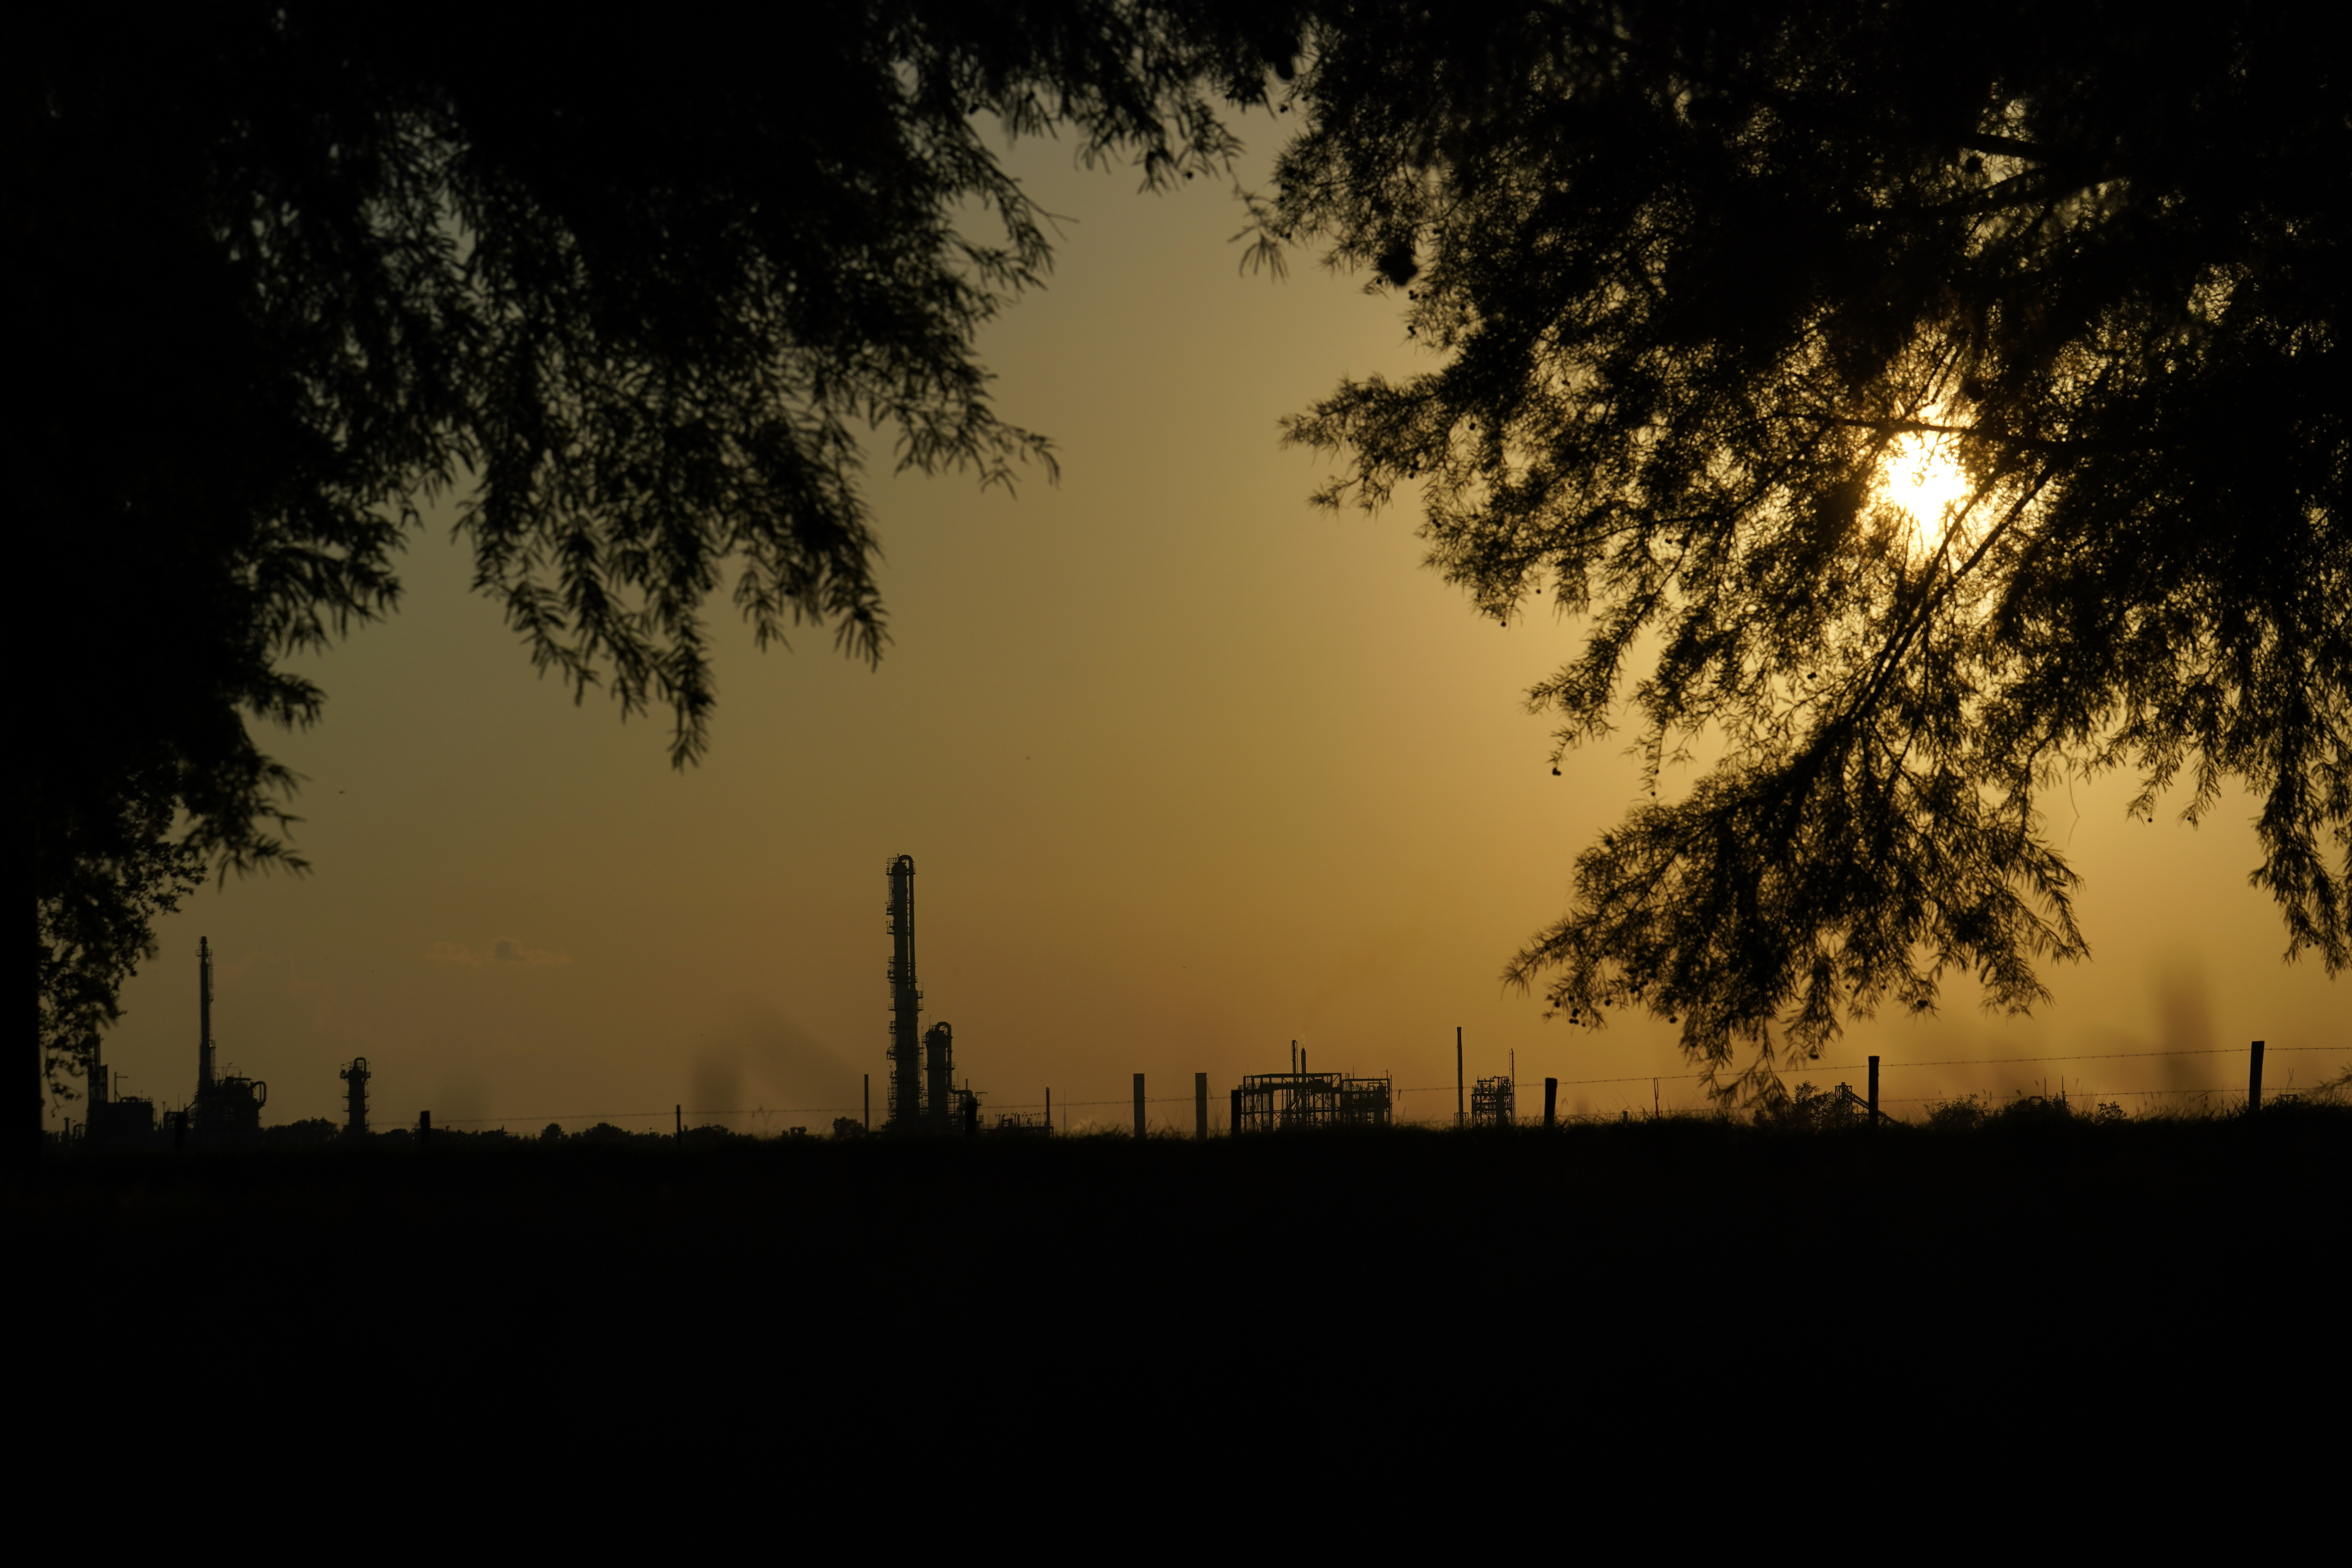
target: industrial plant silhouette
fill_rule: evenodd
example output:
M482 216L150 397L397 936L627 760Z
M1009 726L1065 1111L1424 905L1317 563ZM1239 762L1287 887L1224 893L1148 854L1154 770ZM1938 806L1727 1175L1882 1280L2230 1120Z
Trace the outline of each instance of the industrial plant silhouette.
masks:
M1991 1114L1889 1127L1853 1093L1802 1095L1786 1114L1559 1118L1548 1080L1541 1120L1519 1116L1509 1074L1467 1079L1459 1032L1451 1129L1404 1125L1391 1079L1318 1068L1292 1042L1286 1070L1245 1076L1215 1137L1207 1074L1194 1074L1192 1136L1149 1135L1141 1074L1132 1132L1061 1136L1045 1119L982 1115L982 1094L957 1078L954 1029L922 1015L913 859L888 861L887 1092L878 1126L856 1117L830 1137L741 1135L677 1119L668 1135L604 1126L533 1137L414 1126L373 1131L374 1068L363 1057L341 1068L344 1118L260 1126L268 1089L226 1067L214 1032L213 949L199 944L196 1082L184 1106L98 1090L77 1138L54 1139L27 1205L53 1306L94 1346L152 1337L159 1287L171 1291L173 1328L209 1343L252 1343L278 1365L338 1365L364 1344L384 1387L436 1386L494 1343L500 1378L574 1382L590 1370L662 1387L672 1349L767 1335L793 1377L787 1426L827 1432L843 1422L933 1408L945 1393L936 1358L908 1347L958 1345L952 1365L1125 1368L1143 1345L1259 1370L1268 1363L1267 1325L1314 1331L1307 1347L1286 1347L1245 1398L1400 1398L1398 1346L1473 1347L1484 1380L1491 1340L1508 1330L1532 1358L1583 1355L1603 1347L1598 1373L1654 1378L1684 1348L1721 1342L1725 1312L1835 1331L1897 1308L1912 1337L2007 1348L2018 1301L2106 1313L2124 1344L2157 1345L2264 1301L2324 1300L2331 1247L2314 1244L2324 1194L2344 1190L2352 1108L2309 1099L2269 1104L2259 1114L2107 1119L2021 1100ZM240 1396L223 1356L172 1384L174 1397L217 1404ZM2229 1272L2189 1267L2180 1238L2228 1234L2240 1266Z
M887 914L894 952L887 973L891 1004L887 1129L892 1131L978 1130L979 1097L953 1084L952 1026L942 1019L923 1031L920 1022L923 996L916 970L915 864L911 855L892 857L886 868L890 892Z
M261 1114L268 1098L267 1082L217 1069L212 1016L214 995L212 955L208 938L198 939L198 1036L196 1074L193 1096L184 1108L166 1112L160 1129L153 1098L113 1095L98 1039L90 1041L86 1069L88 1114L83 1135L93 1144L110 1147L135 1146L153 1142L163 1131L178 1145L192 1137L218 1145L257 1139L262 1131ZM364 1089L361 1087L353 1104L364 1106ZM354 1118L355 1128L364 1131L362 1114ZM358 1063L363 1086L366 1064Z
M291 1131L299 1141L364 1143L375 1134L369 1117L373 1068L363 1055L340 1067L345 1112L340 1126L317 1117L288 1130L263 1127L268 1085L222 1067L214 1029L214 964L209 938L199 938L197 959L196 1063L193 1092L177 1107L160 1110L154 1097L122 1094L93 1036L84 1059L87 1114L50 1138L54 1146L114 1152L236 1149ZM1056 1131L1050 1087L1041 1114L1010 1109L983 1122L983 1093L957 1079L954 1026L943 1017L924 1025L926 997L918 971L916 860L903 852L886 861L888 1016L884 1118L874 1125L870 1073L861 1113L834 1119L835 1137L1050 1137ZM1231 1134L1390 1130L1402 1125L1393 1078L1310 1068L1307 1049L1292 1039L1287 1070L1244 1075L1232 1087L1223 1130ZM1882 1126L1879 1057L1867 1060L1867 1094L1841 1082L1827 1091L1801 1083L1793 1098L1756 1107L1755 1126L1781 1131ZM1454 1128L1507 1131L1518 1126L1517 1071L1470 1080L1460 1027L1455 1027ZM1927 1120L1946 1130L1998 1120L1998 1110L1969 1097L1935 1106ZM1192 1136L1204 1142L1213 1134L1208 1074L1193 1074ZM2078 1115L2063 1090L2056 1097L2025 1096L2007 1109L2011 1115ZM2265 1042L2250 1045L2245 1110L2262 1105ZM1150 1132L1145 1074L1133 1074L1133 1137ZM1559 1079L1545 1079L1540 1126L1546 1132L1559 1129ZM429 1109L408 1129L391 1130L397 1141L425 1142L435 1132ZM2092 1103L2083 1109L2090 1121L2121 1121L2119 1105ZM584 1134L600 1142L631 1135L602 1122ZM683 1143L688 1133L683 1104L673 1108L672 1137ZM560 1124L551 1124L536 1141L544 1144L567 1136ZM807 1127L792 1127L786 1136L806 1137ZM728 1130L704 1127L703 1141Z
M835 1135L1050 1135L1055 1131L1050 1088L1042 1115L1009 1110L983 1127L982 1093L956 1080L953 1026L942 1017L924 1026L925 996L918 971L916 867L912 855L898 854L886 861L889 1017L884 1121L874 1129L870 1094L861 1117L835 1119ZM58 1142L115 1152L161 1147L223 1150L261 1141L268 1083L219 1068L214 1023L213 955L208 938L198 939L197 1056L194 1092L181 1106L159 1110L155 1098L116 1093L94 1037L86 1056L87 1114L78 1128L69 1120ZM1232 1089L1227 1129L1238 1132L1391 1127L1395 1121L1395 1089L1390 1078L1308 1070L1307 1051L1292 1040L1287 1071L1246 1075ZM340 1135L354 1142L371 1136L369 1108L373 1070L363 1055L341 1066L345 1110ZM1456 1122L1507 1127L1513 1121L1514 1089L1507 1079L1480 1078L1465 1115L1457 1105ZM1194 1136L1211 1136L1208 1077L1198 1072L1193 1084ZM1143 1137L1149 1129L1145 1075L1134 1074L1134 1135ZM433 1131L430 1110L422 1113L413 1137L426 1138ZM682 1106L674 1135L685 1136Z

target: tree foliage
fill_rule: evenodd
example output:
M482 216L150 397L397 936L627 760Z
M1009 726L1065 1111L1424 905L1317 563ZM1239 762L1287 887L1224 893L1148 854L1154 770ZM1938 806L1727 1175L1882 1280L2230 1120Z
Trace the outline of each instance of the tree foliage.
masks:
M1237 145L1219 114L1255 100L1297 38L1286 7L1137 0L832 0L782 7L698 6L625 25L495 29L465 6L269 2L50 7L12 50L6 202L19 384L17 506L48 659L34 692L31 795L46 1022L53 978L77 966L103 991L149 940L133 865L163 834L228 869L299 863L282 836L294 778L257 746L247 721L309 724L323 693L284 663L394 607L396 554L427 496L454 492L477 572L538 667L634 711L666 707L680 763L706 746L712 697L705 606L723 590L763 647L806 625L870 661L886 643L861 443L878 432L900 468L965 471L990 484L1052 458L1045 439L997 416L973 345L978 329L1049 266L1048 226L983 136L1067 130L1085 159L1132 158L1149 185L1225 167ZM52 911L111 900L111 954L48 947Z
M1047 226L981 134L1070 130L1083 156L1134 158L1149 184L1223 168L1237 145L1220 115L1278 90L1303 124L1264 216L1267 245L1314 240L1405 296L1410 331L1443 356L1426 376L1346 384L1290 430L1347 458L1325 500L1379 507L1417 488L1434 563L1500 619L1538 600L1586 620L1584 651L1532 694L1571 748L1632 717L1654 785L1698 747L1717 759L1686 795L1644 805L1580 859L1575 905L1509 971L1581 1021L1632 1002L1680 1020L1696 1058L1769 1096L1777 1058L1887 1002L1926 1009L1956 967L2011 1008L2043 995L2036 966L2087 951L2035 803L2065 777L2134 769L2143 814L2181 784L2193 818L2233 779L2261 801L2262 885L2332 973L2350 960L2342 313L2350 142L2342 71L2311 9L2217 4L2187 28L2137 7L1701 0L1358 0L1243 6L1234 0L837 0L766 12L699 8L627 29L501 34L444 5L92 5L48 14L12 53L5 205L26 413L12 427L44 667L28 725L45 1041L99 1019L196 854L226 868L283 863L291 776L256 744L248 721L312 722L323 694L285 662L392 608L419 499L451 492L478 573L539 668L633 712L667 708L679 762L707 745L712 698L704 614L722 592L764 647L810 626L868 660L887 641L861 465L877 433L898 465L1004 480L1051 448L992 407L974 334L1050 264ZM1966 498L1937 517L1906 513L1888 473L1934 452L1965 470Z
M1588 628L1580 655L1530 694L1567 749L1608 735L1628 710L1654 793L1669 764L1711 752L1702 777L1641 805L1578 859L1573 905L1507 971L1580 1022L1633 1005L1671 1018L1720 1093L1780 1094L1775 1063L1885 1003L1927 1010L1948 972L1973 972L1991 1005L2021 1010L2044 996L2038 964L2084 955L2067 866L2037 806L2062 780L2124 767L2140 777L2139 816L2179 787L2193 822L2234 779L2259 802L2260 867L2296 952L2346 965L2352 798L2343 322L2352 136L2342 59L2316 7L2230 4L2177 15L2120 5L1951 8L1898 0L1758 6L1690 0L1338 6L1297 84L1307 126L1283 159L1270 226L1404 294L1410 329L1442 362L1408 382L1351 381L1290 426L1292 437L1346 458L1324 501L1379 508L1417 486L1431 562L1498 620L1544 602ZM1899 508L1889 470L1935 454L1965 470L1965 494L1938 516Z
M92 1045L119 1015L119 992L138 963L155 956L153 922L199 885L205 869L202 854L172 837L168 795L133 778L92 814L112 832L103 845L86 841L87 869L37 900L36 950L37 1037L44 1089L61 1098L71 1092L62 1078L66 1068L82 1067Z

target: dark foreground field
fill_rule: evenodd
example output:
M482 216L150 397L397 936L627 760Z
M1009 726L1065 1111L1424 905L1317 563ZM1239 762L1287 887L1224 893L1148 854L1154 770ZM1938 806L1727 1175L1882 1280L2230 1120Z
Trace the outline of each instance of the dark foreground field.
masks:
M1326 1375L1355 1360L1445 1373L1492 1356L1516 1378L1607 1376L1780 1347L1853 1376L1933 1361L1992 1366L2073 1354L2247 1355L2230 1325L2256 1326L2270 1345L2340 1310L2339 1274L2352 1173L2352 1110L2289 1104L2251 1118L2120 1121L2014 1117L1964 1132L1892 1128L1783 1133L1694 1119L1485 1134L1402 1132L1211 1141L742 1142L701 1151L655 1144L284 1150L50 1161L37 1191L9 1195L10 1247L75 1342L182 1376L318 1377L358 1356L373 1386L469 1387L636 1377L875 1395L950 1378L980 1389L1108 1387L1185 1367L1217 1380Z

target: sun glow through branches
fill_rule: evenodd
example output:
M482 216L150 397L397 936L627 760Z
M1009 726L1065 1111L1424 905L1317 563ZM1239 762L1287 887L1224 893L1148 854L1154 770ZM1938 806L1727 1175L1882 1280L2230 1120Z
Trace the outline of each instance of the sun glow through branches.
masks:
M1908 515L1911 522L1911 549L1915 555L1927 555L1942 539L1953 515L1969 496L1969 479L1954 456L1951 437L1915 434L1900 437L1892 444L1884 461L1882 483L1885 499Z

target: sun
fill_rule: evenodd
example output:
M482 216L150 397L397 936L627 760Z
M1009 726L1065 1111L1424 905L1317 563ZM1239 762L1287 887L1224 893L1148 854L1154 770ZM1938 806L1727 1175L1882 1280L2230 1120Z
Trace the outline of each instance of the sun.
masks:
M1956 458L1951 437L1914 434L1896 437L1884 460L1883 481L1885 499L1910 516L1914 553L1925 553L1941 540L1954 515L1969 494L1969 479Z

